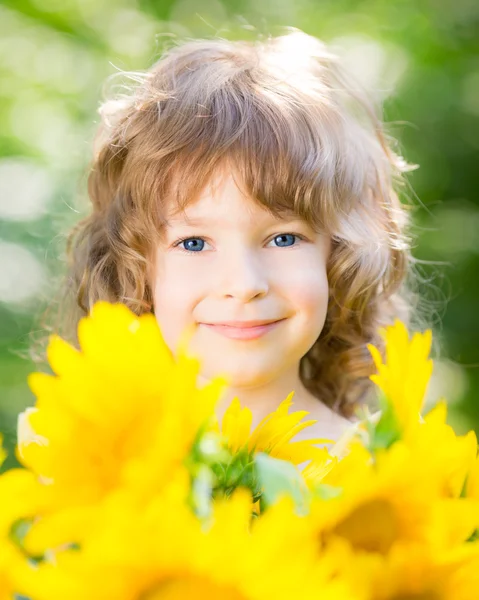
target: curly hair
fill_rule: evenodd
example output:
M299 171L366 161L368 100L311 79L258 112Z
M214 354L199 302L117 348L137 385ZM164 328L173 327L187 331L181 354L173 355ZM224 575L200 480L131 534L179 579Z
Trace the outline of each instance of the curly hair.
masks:
M164 228L166 201L173 199L182 210L194 199L221 165L233 166L251 199L277 216L292 210L314 228L331 235L332 245L327 270L330 291L326 321L319 337L300 363L300 379L313 395L347 418L372 389L369 375L375 371L367 343L384 348L379 329L399 318L409 326L414 313L414 294L407 284L412 263L409 206L399 199L399 187L404 185L404 172L414 169L394 150L395 140L387 135L377 106L322 41L291 27L285 35L250 42L213 39L174 41L149 70L125 74L131 83L126 92L104 101L100 107L101 122L94 144L94 156L88 173L88 192L92 210L70 233L67 246L69 265L61 314L62 324L55 327L75 344L77 323L98 299L124 303L137 314L153 310L152 290L147 275L155 243Z

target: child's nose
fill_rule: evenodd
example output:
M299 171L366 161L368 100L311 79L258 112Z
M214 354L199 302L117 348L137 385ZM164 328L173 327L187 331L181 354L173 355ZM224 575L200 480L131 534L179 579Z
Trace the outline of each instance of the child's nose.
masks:
M221 273L213 274L218 282L217 291L223 296L235 297L244 302L245 302L255 297L264 295L268 292L270 285L270 275L265 267L258 258L246 251L239 251L226 257L221 266Z

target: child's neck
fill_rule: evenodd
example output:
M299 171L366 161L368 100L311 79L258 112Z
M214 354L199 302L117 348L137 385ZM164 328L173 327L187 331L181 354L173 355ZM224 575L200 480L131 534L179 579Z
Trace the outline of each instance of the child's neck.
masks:
M217 406L216 413L219 421L221 422L224 414L233 399L237 396L242 407L247 407L252 411L253 417L252 428L256 427L263 418L277 409L281 402L293 391L292 402L289 412L304 410L310 413L305 419L315 419L319 422L314 426L306 428L303 433L307 437L319 437L318 432L324 430L321 435L327 436L327 432L331 430L332 423L336 427L340 422L348 422L337 414L307 390L301 380L296 370L289 373L283 373L280 378L260 386L240 387L229 387L224 390L223 395ZM199 381L203 386L207 380L199 376Z

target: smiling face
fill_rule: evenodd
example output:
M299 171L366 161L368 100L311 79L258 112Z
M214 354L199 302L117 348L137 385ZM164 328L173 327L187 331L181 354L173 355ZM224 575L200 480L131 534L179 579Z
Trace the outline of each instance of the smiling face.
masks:
M324 325L328 302L328 286L326 266L330 247L329 237L314 231L304 220L295 216L278 219L242 193L231 174L225 173L214 178L197 199L182 212L170 213L163 236L156 249L152 280L155 314L167 346L175 354L180 336L187 326L194 325L195 331L188 349L201 360L201 376L210 379L218 375L226 375L232 387L250 387L266 385L287 371L299 369L299 362L318 338ZM255 339L235 339L221 334L206 324L228 321L272 320L285 319Z

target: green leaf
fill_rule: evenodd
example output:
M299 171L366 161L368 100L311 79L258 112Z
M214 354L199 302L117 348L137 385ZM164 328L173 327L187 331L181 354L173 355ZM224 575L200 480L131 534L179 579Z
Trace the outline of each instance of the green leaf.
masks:
M255 457L255 461L258 475L263 492L260 499L260 503L261 511L265 510L270 506L276 503L282 496L287 495L293 499L298 514L307 514L308 510L310 493L298 469L290 462L273 458L266 454L262 453L258 453Z
M251 461L250 457L246 452L242 452L237 454L233 456L230 462L226 467L225 477L225 481L224 483L226 487L234 487L238 486L241 479L243 475L245 469Z
M337 487L331 485L320 483L313 489L313 494L318 496L321 500L325 500L325 501L333 499L339 497L342 493L344 489Z
M477 528L472 534L466 541L467 542L476 542L479 538L479 531Z
M263 492L262 493L261 479L259 475L258 468L256 462L253 460L245 466L245 467L238 482L238 486L247 487L252 493L253 501L259 500Z
M381 415L377 423L373 423L368 420L366 424L370 435L369 446L369 451L373 454L380 449L387 449L401 438L401 430L393 406L382 393L379 399L381 407Z

